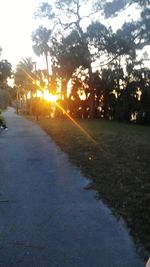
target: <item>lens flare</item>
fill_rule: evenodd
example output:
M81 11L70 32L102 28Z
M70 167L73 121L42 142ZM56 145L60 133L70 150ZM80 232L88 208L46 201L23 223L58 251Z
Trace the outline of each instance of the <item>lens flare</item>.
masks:
M48 90L42 88L32 76L26 71L22 68L22 69L31 80L40 88L43 93L43 99L47 100L47 101L55 103L55 104L66 116L86 137L95 145L97 146L98 145L97 143L89 133L74 120L64 109L58 102L57 104L57 96L55 95L50 94Z
M71 121L84 135L95 145L97 145L97 142L93 139L91 135L89 135L87 131L76 122L64 109L63 107L56 102L56 106L68 117Z

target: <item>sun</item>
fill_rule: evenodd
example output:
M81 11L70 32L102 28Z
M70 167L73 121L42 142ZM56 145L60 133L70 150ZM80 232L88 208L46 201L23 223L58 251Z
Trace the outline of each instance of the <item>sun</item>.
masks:
M43 99L49 102L55 103L57 99L57 96L50 93L49 92L48 90L44 90L43 97Z

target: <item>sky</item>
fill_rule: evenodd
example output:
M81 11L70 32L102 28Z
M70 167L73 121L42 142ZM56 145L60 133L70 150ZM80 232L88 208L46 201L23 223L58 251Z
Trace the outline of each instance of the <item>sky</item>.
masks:
M2 48L2 52L1 59L7 59L14 67L22 58L27 57L31 57L29 56L36 57L32 49L32 42L31 37L32 31L38 27L39 23L33 17L36 8L40 2L39 0L1 0L0 3L0 45Z
M38 21L33 18L34 13L36 9L42 1L38 0L1 0L0 3L0 45L2 48L2 54L0 59L7 59L12 65L14 70L16 65L22 58L28 57L32 57L33 61L39 61L40 66L46 66L43 58L40 60L37 58L32 49L32 45L31 34L42 22ZM134 16L137 16L137 11L133 10L129 10L122 14L121 14L119 19L115 19L112 21L110 21L111 26L112 26L116 29L121 26L124 20L128 20Z

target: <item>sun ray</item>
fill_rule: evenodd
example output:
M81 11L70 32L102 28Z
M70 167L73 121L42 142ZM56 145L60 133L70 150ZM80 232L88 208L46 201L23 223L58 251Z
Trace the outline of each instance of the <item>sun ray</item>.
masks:
M67 116L78 129L90 140L93 144L98 145L97 143L89 133L88 135L88 133L84 128L79 125L80 124L76 122L64 109L61 105L56 102L56 106Z
M57 100L54 95L50 94L49 95L49 99L48 101L55 103L58 108L66 115L66 118L67 116L69 120L70 119L73 124L87 137L94 145L98 146L97 142L93 139L93 138L84 128L79 125L80 124L76 122L75 119L72 118L58 102L57 104ZM29 78L35 83L37 84L35 85L39 85L38 86L42 91L44 90L28 72L22 68L22 69ZM47 95L46 98L48 98ZM46 91L45 92L46 94Z
M34 83L35 84L43 91L43 89L40 85L28 72L23 68L21 68L23 71Z

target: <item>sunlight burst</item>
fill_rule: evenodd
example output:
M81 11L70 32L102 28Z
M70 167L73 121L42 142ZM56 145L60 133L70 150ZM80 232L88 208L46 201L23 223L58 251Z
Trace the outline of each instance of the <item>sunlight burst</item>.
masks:
M45 89L43 95L43 99L49 102L51 102L55 103L57 99L57 96L50 93L49 92L49 91Z
M37 81L33 79L31 75L22 68L22 69L31 80L42 90L36 90L36 97L38 97L45 100L49 102L55 103L57 108L59 108L74 125L88 138L91 142L97 146L98 145L97 143L89 133L82 127L78 124L76 120L72 118L73 117L69 115L62 106L58 103L57 104L58 96L56 95L54 95L48 92L50 91L47 89L43 89Z

